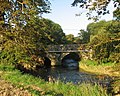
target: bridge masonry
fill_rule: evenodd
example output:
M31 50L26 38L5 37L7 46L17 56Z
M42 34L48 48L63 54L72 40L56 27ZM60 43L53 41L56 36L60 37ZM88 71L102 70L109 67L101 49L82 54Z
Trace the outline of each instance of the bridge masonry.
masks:
M92 59L92 55L91 54L92 50L86 50L83 45L79 44L66 44L64 45L48 45L48 49L46 51L47 55L46 53L46 57L50 59L51 63L52 66L57 65L61 65L62 63L63 58L69 54L76 53L74 54L79 55L80 58L87 59ZM75 55L73 58L77 60L79 60L75 58Z

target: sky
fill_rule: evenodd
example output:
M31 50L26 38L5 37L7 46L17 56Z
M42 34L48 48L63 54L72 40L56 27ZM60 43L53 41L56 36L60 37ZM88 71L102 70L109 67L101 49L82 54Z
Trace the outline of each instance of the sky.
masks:
M47 18L58 24L62 27L63 31L66 35L70 34L74 34L72 35L77 36L80 31L78 30L82 29L86 30L87 25L92 22L93 22L91 19L91 21L87 19L86 15L84 14L86 14L86 10L83 10L78 7L72 7L71 5L74 0L50 0L51 4L51 13L47 14L44 14L43 17L46 18ZM106 15L101 18L101 20L107 20L105 21L112 20L113 17L112 14L108 15ZM111 5L110 4L109 9L111 9L111 13L112 13L113 6ZM84 13L80 16L76 16L76 14L82 13L80 12L82 12Z

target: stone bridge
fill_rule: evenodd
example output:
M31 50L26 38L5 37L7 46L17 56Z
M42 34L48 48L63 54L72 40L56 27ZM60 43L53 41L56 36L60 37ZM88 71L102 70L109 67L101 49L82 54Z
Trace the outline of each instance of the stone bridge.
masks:
M84 52L88 52L90 51L85 49L85 45L77 44L62 44L60 45L48 45L47 47L45 61L46 66L50 65L54 66L55 65L61 65L65 59L72 59L78 62L80 61L82 57L82 53Z

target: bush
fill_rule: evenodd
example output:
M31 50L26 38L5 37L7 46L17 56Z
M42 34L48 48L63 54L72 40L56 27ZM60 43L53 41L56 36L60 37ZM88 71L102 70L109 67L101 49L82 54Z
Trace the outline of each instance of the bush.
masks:
M120 53L112 53L109 58L109 61L116 63L119 63L120 61Z
M105 42L94 46L93 51L94 49L93 55L93 59L98 61L100 63L115 62L117 63L120 62L120 44L119 46L120 40L110 40L112 41Z
M3 46L4 46L4 47L0 54L0 63L3 64L10 65L14 65L18 63L20 59L21 61L22 59L25 60L29 60L29 58L25 51L24 52L23 48L18 45L14 44L13 43L12 41L8 41L6 42L5 42Z

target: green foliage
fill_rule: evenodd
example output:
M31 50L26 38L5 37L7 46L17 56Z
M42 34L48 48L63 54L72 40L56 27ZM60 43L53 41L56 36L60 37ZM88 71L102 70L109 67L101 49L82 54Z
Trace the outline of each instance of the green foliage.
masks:
M99 65L98 61L96 60L97 61L93 60L81 60L83 61L79 61L83 64L89 66L97 66L95 67L99 66ZM106 66L111 66L115 65L115 64L111 62L107 62L103 63L103 61L100 65L101 66L103 67Z
M92 23L87 26L87 30L90 34L90 40L89 45L92 45L93 53L92 52L93 56L93 59L97 61L98 61L98 63L114 62L115 63L120 62L119 59L120 58L119 53L120 52L119 47L120 49L119 45L120 41L119 39L120 35L120 22L116 20L112 20L114 21L101 21L96 23Z
M120 8L117 8L113 13L113 17L117 20L120 20Z
M10 67L10 65L0 64L0 71L14 71L15 69L15 67L11 65Z
M27 61L28 60L27 57L28 59L28 54L25 54L28 52L24 52L26 51L19 45L15 44L16 43L10 40L6 41L3 45L3 49L0 54L0 63L3 64L9 65L10 63L10 65L14 64L14 65L18 63L20 59L21 60L22 59Z
M88 66L97 66L99 64L95 61L91 60L83 60L80 62Z
M80 8L87 10L88 10L87 14L85 15L88 17L88 21L89 19L93 19L95 21L99 20L99 19L102 15L109 14L110 13L110 9L108 9L108 5L112 2L114 7L116 8L116 11L114 12L114 16L118 18L117 19L119 18L119 12L118 8L119 10L120 1L118 0L111 0L113 1L109 0L95 0L97 1L89 0L73 0L75 1L71 4L74 6L80 6Z
M82 30L81 29L79 34L78 32L78 37L81 41L82 44L87 43L90 41L90 33L86 31Z
M111 85L113 88L112 92L115 94L119 94L120 90L120 77L116 77L118 78L115 78L113 82L112 81ZM117 68L119 70L117 70L120 74L120 64L118 64L114 67L116 71Z
M56 23L55 23L52 21L51 20L42 18L42 19L37 18L33 18L33 20L29 21L26 27L26 29L30 30L29 29L29 28L34 31L37 31L35 32L41 35L36 38L39 38L39 42L43 42L47 44L61 44L65 43L66 39L65 37L65 33L63 33L63 31L60 25ZM36 35L37 37L37 34Z
M119 63L120 61L120 53L112 53L109 58L110 61L115 63Z
M44 36L43 31L39 32L38 31L39 30L41 26L37 27L34 25L34 28L29 28L32 27L32 23L30 27L28 27L28 24L30 24L30 22L34 22L33 23L38 20L38 14L41 14L46 13L49 11L50 7L50 2L46 0L39 1L39 0L18 0L1 0L0 3L1 3L0 10L0 21L4 21L4 23L0 23L0 63L5 64L16 64L20 62L20 61L29 62L32 54L37 54L37 56L41 54L41 51L39 50L43 50L45 45L45 43L41 41L40 40L41 36ZM12 25L13 23L14 25L14 26ZM36 30L37 28L37 31Z
M106 29L108 32L111 33L113 36L116 36L117 38L120 38L118 37L120 32L120 22L118 20L114 20L114 21L108 21L108 23L106 27ZM118 35L118 36L117 36ZM115 38L115 37L114 37Z
M115 70L120 74L120 63L116 63L114 67L112 68Z
M111 22L108 22L103 20L95 23L91 23L87 26L87 30L90 34L91 35L95 35L103 33L107 33L107 30L106 29L109 24L112 24L112 20Z
M111 36L110 38L111 34L108 30L107 31L108 25L112 24L110 22L102 21L95 23L90 23L87 27L87 31L89 32L90 36L90 44L93 45L98 44L102 42L106 42L106 41L110 40Z
M73 45L75 38L73 34L68 34L67 36L66 34L67 43L70 44L72 43Z
M25 1L21 0L13 0L15 1L11 0L9 1L7 0L4 0L0 1L0 2L2 5L0 7L0 11L2 15L3 13L3 16L7 16L8 17L4 18L4 21L9 21L6 23L12 24L12 23L16 25L15 27L18 28L24 26L25 23L33 17L34 17L39 14L48 13L50 9L50 2L47 0L23 0Z
M119 47L117 47L120 42L120 40L112 40L110 41L99 44L95 46L94 47L94 51L95 49L94 54L94 59L95 59L99 60L97 61L101 63L102 62L108 62L108 61L112 62L116 62L116 63L120 62L119 59L120 61L119 57L120 58L119 52L120 53Z
M0 10L4 10L4 8L9 8L10 7L9 2L8 0L0 0L0 5L1 3Z
M2 30L0 34L3 37L0 37L1 49L0 58L0 62L4 64L17 64L21 62L24 63L24 62L30 64L30 63L34 64L37 62L32 61L31 58L32 55L36 55L38 57L44 57L45 54L44 51L46 47L46 45L51 44L62 44L66 42L65 35L63 32L63 31L59 25L55 23L50 20L36 17L34 18L33 16L27 23L22 29L22 30L19 29L17 30L13 28L12 31L8 30Z

